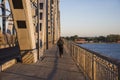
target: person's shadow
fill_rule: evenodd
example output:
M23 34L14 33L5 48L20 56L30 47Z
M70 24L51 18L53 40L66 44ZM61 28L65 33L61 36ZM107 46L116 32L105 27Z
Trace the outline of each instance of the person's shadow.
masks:
M53 80L54 77L57 71L58 63L58 51L59 53L58 49L58 47L55 53L55 54L54 67L53 68L49 75L48 74L47 80Z

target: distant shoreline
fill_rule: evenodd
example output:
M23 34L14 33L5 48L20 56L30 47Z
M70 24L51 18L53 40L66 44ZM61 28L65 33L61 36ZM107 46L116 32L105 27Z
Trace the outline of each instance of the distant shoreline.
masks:
M77 44L120 44L120 43L114 42L107 42L95 43L96 42L92 43L87 42L89 43L78 43L74 42Z

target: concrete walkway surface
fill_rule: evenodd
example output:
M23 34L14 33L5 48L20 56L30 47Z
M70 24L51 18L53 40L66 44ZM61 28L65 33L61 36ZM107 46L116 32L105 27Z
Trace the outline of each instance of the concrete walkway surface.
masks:
M0 80L85 80L85 78L83 74L78 68L72 58L69 54L70 53L66 53L65 49L64 51L63 58L60 58L59 56L59 52L57 47L55 46L51 49L46 51L45 54L45 55L42 61L40 59L37 63L31 64L26 64L18 63L13 66L5 71L0 73Z

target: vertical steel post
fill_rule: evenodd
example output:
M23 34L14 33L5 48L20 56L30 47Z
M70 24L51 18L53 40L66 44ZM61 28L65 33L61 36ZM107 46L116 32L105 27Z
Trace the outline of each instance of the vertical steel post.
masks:
M2 7L2 21L3 33L4 35L6 32L6 14L5 7L6 9L5 4L5 0L2 0L2 5L1 3Z
M40 33L39 35L40 29L40 18L39 20L40 16L40 11L39 13L40 5L40 0L37 0L37 25L38 29L37 27L38 31L38 45L37 43L38 47L38 58L39 60L40 48L40 39L39 41L40 37Z
M94 65L95 61L94 60L94 54L92 54L92 80L96 80L94 78L94 73L95 75L94 71L95 73L94 68L95 68Z
M118 68L118 80L120 80L120 62L118 66L117 64Z

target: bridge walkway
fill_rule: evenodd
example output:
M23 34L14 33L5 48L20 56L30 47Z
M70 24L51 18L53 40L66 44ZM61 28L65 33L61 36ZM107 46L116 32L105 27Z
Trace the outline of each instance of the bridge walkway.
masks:
M39 60L39 61L33 64L26 64L18 63L13 66L5 71L1 72L0 74L0 78L1 78L0 80L81 80L85 80L85 76L83 75L82 71L79 70L72 58L66 51L67 50L64 50L64 54L62 58L59 58L59 55L58 48L55 46L49 50L46 51L43 60Z

